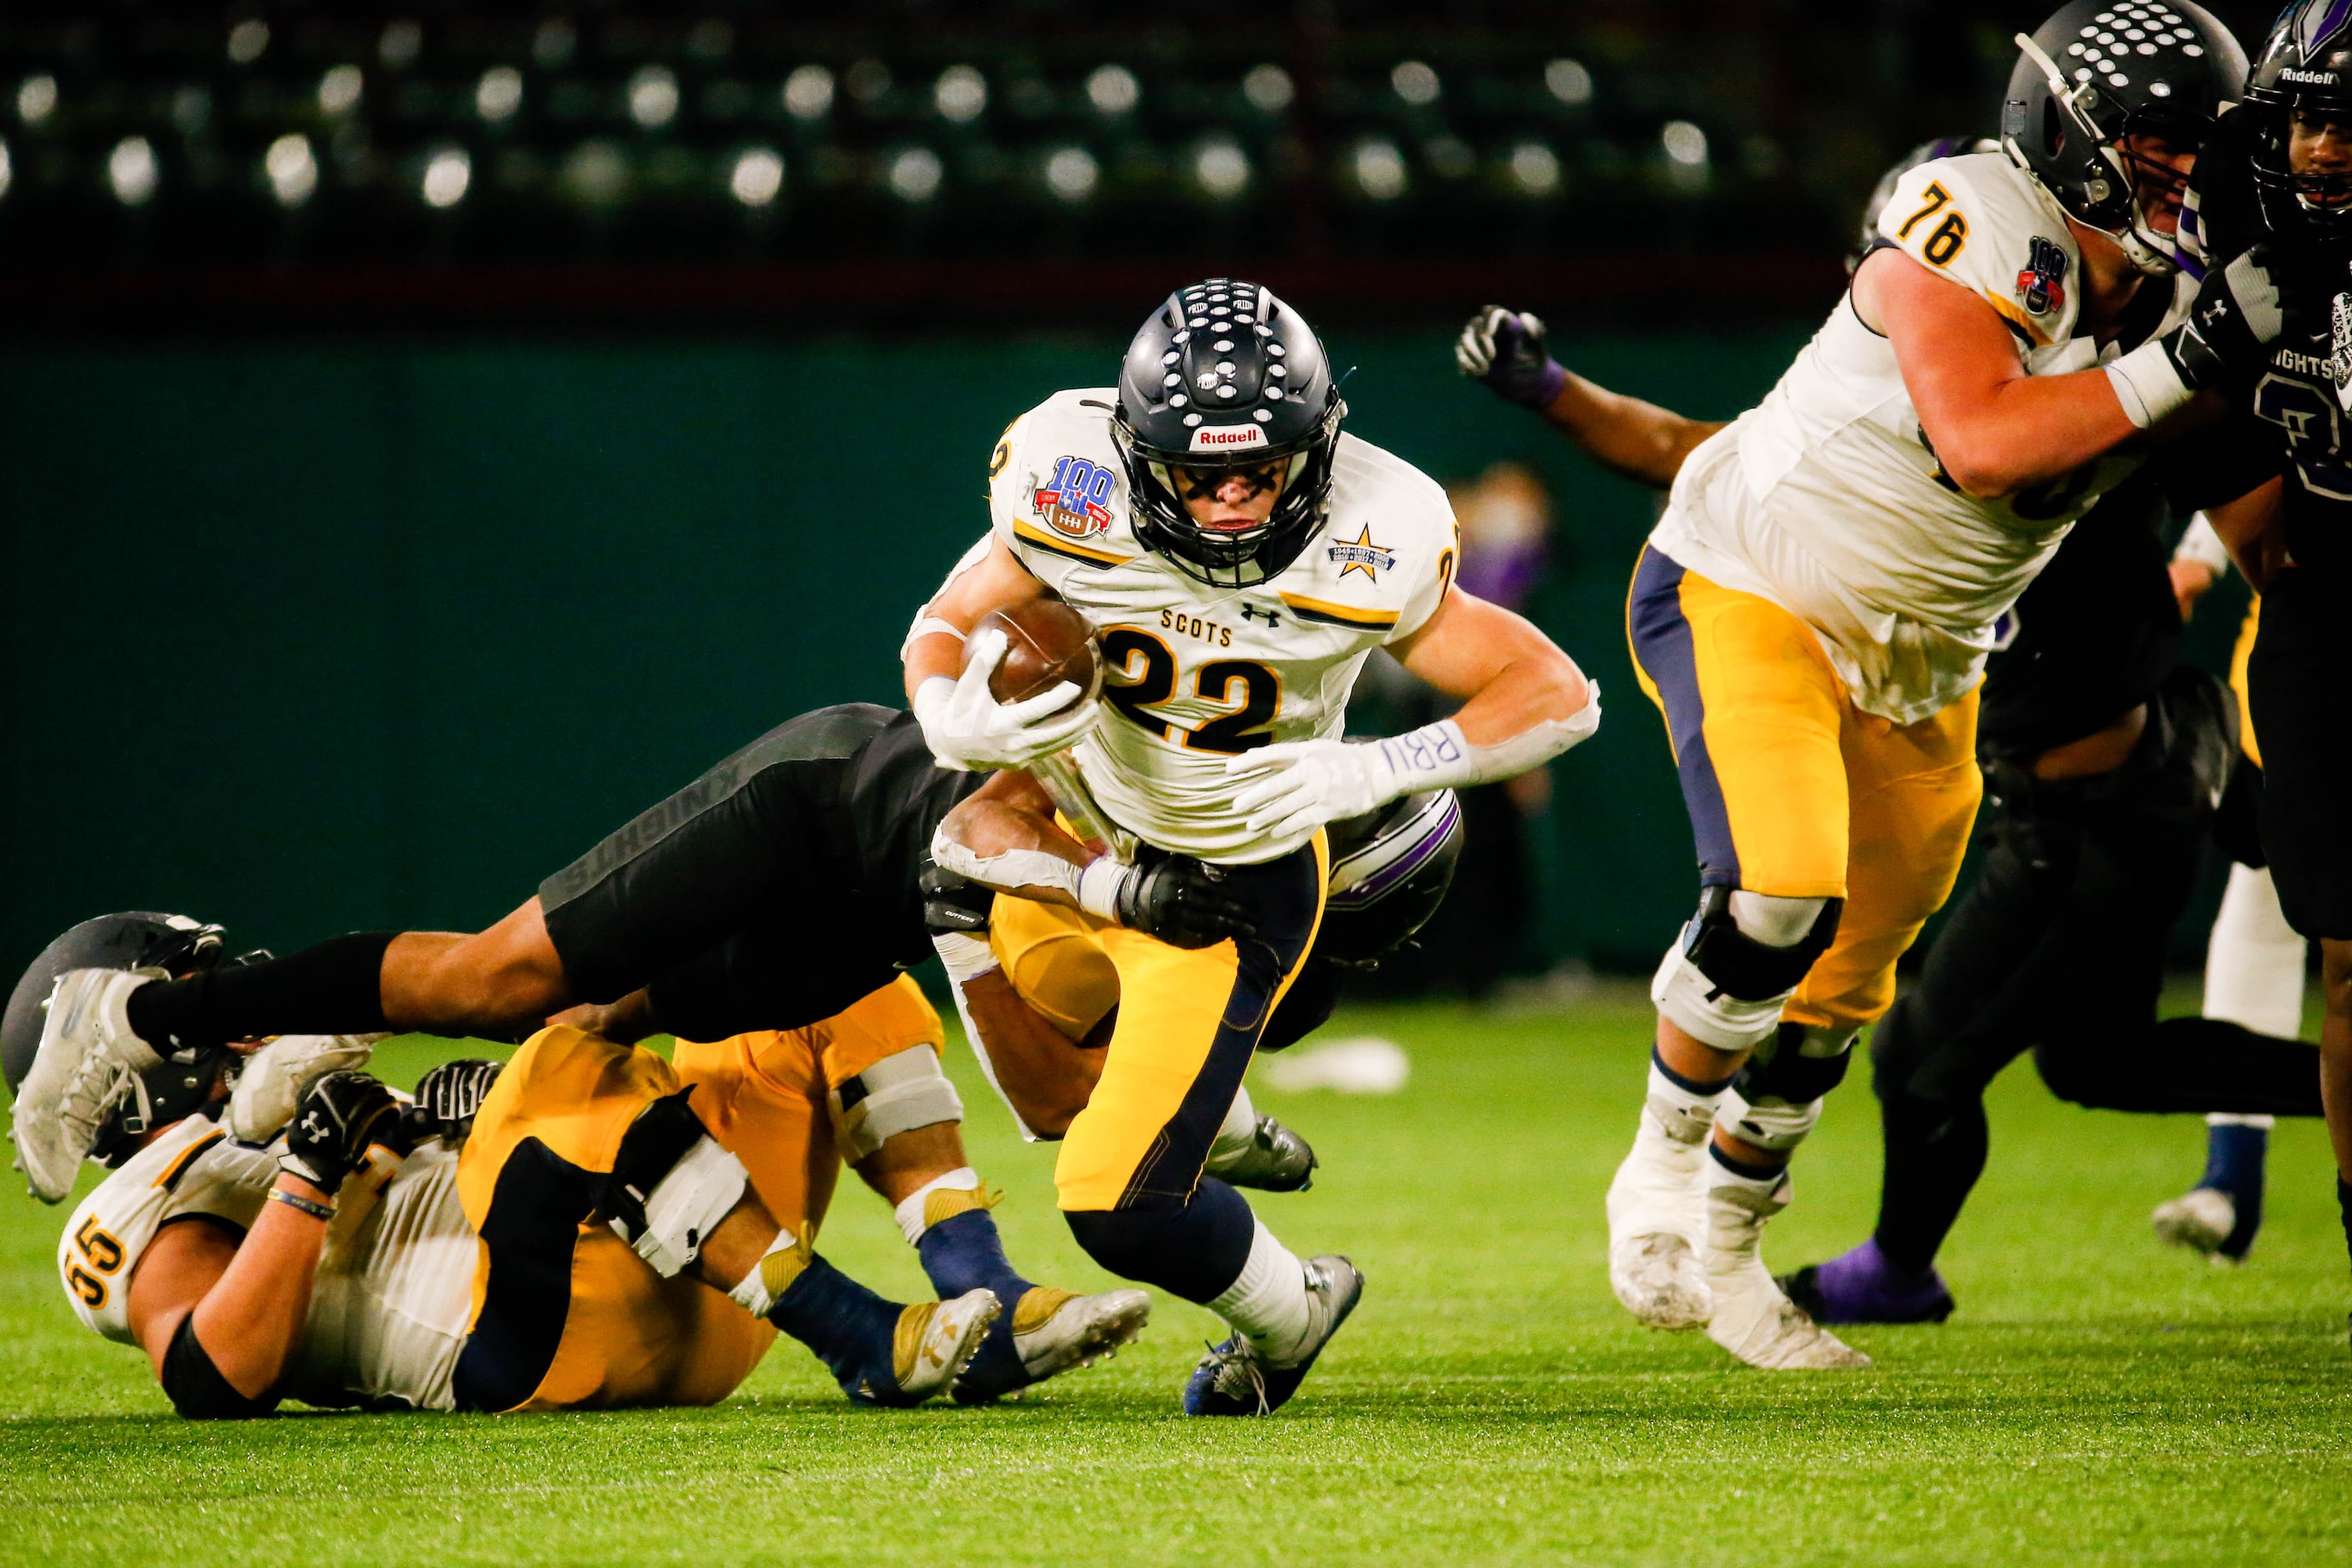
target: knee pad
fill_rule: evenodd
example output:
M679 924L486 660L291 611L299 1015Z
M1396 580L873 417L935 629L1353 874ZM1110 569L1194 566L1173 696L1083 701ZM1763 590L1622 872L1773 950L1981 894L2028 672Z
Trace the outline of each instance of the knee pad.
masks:
M702 1242L741 1199L749 1181L740 1161L712 1140L688 1105L688 1092L655 1101L625 1133L601 1207L612 1228L665 1279L677 1276L698 1257Z
M1720 1050L1748 1049L1769 1037L1778 1022L1780 1006L1834 938L1843 906L1841 899L1784 899L1719 887L1703 889L1698 910L1660 967L1652 985L1652 1000L1667 1018L1694 1037Z
M928 1045L918 1045L883 1058L837 1087L827 1098L845 1161L854 1165L875 1153L890 1136L940 1122L961 1122L963 1108L959 1095L942 1070L937 1053Z

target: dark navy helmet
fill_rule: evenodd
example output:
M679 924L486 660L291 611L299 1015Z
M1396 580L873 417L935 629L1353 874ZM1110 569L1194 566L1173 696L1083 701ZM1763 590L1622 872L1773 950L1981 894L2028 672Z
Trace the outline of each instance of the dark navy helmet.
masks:
M1464 841L1462 812L1453 790L1405 795L1380 810L1331 824L1328 832L1331 861L1324 916L1313 952L1345 967L1371 967L1412 938L1433 916L1450 887Z
M1113 428L1140 543L1193 577L1216 588L1241 588L1273 577L1297 558L1322 524L1328 506L1334 458L1345 413L1320 341L1303 318L1265 287L1236 279L1213 279L1179 289L1147 321L1128 349L1118 384ZM1199 492L1234 471L1281 487L1269 517L1255 527L1212 530L1188 514L1181 483Z
M2178 186L2180 175L2130 154L2126 138L2152 135L2187 152L2198 149L2220 115L2243 95L2247 72L2245 53L2226 27L2192 0L2074 0L2050 17L2031 37L2018 36L2021 55L2013 70L2001 110L2001 146L2073 218L2116 241L2140 272L2161 276L2178 269L2185 257L2179 237L2154 226L2138 186L2151 175Z
M52 942L23 973L0 1016L0 1068L12 1093L20 1088L37 1055L46 1019L46 1005L62 973L74 969L161 970L176 978L216 966L224 952L225 929L174 914L131 911L102 916L79 923ZM135 1148L137 1139L150 1129L188 1115L205 1102L223 1069L236 1060L236 1053L220 1047L179 1051L142 1074L123 1073L89 1157L108 1167L118 1163Z
M2289 239L2299 235L2327 238L2352 237L2352 174L2294 173L2288 150L2294 118L2307 114L2352 127L2352 0L2302 0L2284 11L2264 47L2246 89L2250 160L2263 223L2273 232Z

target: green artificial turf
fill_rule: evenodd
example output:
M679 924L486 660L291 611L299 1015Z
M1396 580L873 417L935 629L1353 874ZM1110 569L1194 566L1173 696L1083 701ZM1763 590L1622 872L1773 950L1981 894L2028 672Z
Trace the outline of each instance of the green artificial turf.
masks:
M2220 1270L2154 1242L2147 1215L2200 1169L2200 1123L2086 1112L2053 1102L2024 1068L1995 1088L1993 1168L1944 1257L1961 1310L1947 1326L1854 1331L1878 1364L1864 1373L1764 1374L1733 1366L1700 1336L1645 1333L1614 1306L1604 1278L1601 1194L1633 1126L1649 1019L1636 992L1611 992L1569 1016L1502 1019L1441 1004L1348 1013L1328 1032L1383 1034L1412 1052L1412 1082L1394 1098L1255 1092L1316 1142L1325 1166L1312 1193L1263 1198L1259 1209L1298 1251L1348 1251L1370 1277L1364 1304L1289 1408L1267 1421L1184 1421L1176 1394L1214 1325L1200 1309L1163 1299L1141 1344L1028 1402L989 1410L851 1411L798 1347L782 1342L733 1402L711 1410L498 1418L292 1414L263 1424L191 1426L170 1416L139 1355L83 1332L67 1309L51 1261L64 1211L0 1198L0 1559L46 1563L2303 1563L2352 1556L2352 1363L2346 1347L2347 1268L2323 1135L2315 1124L2283 1126L2274 1146L2270 1220L2248 1268ZM1788 1268L1861 1240L1875 1208L1875 1111L1857 1072L1801 1158L1796 1203L1769 1236L1769 1258ZM1070 1244L1053 1209L1050 1149L1025 1147L959 1049L974 1161L1012 1195L998 1213L1013 1256L1036 1279L1085 1289L1107 1282ZM852 1184L836 1202L823 1249L886 1292L920 1292L920 1274L881 1204ZM433 1057L424 1043L396 1042L382 1057L386 1076L409 1082Z

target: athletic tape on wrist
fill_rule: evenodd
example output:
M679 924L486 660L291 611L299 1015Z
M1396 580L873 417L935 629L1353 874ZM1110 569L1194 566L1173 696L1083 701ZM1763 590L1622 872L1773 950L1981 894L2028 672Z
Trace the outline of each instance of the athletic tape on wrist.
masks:
M1029 887L1042 887L1061 890L1075 900L1080 897L1081 867L1045 850L1013 847L991 856L982 856L950 837L944 822L930 844L932 858L938 868L985 887L1005 890Z
M1080 874L1075 891L1082 911L1101 921L1115 921L1118 892L1130 869L1107 855L1091 861Z
M1586 704L1563 719L1545 720L1515 735L1483 747L1468 742L1455 721L1449 719L1376 742L1381 764L1396 784L1391 795L1498 782L1523 773L1573 747L1596 731L1601 719L1600 687L1592 681Z
M2105 371L2125 415L2136 426L2144 430L2186 405L2195 395L2195 389L2188 384L2162 339L2147 343L2108 364Z
M960 987L999 968L999 962L988 939L967 932L933 932L932 944L951 981Z

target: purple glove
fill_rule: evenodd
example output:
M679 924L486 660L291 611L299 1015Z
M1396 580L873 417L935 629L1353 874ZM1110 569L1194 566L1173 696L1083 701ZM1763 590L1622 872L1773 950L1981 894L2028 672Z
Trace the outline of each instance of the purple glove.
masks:
M1531 312L1517 312L1493 305L1482 308L1465 328L1455 345L1455 358L1464 374L1482 383L1509 401L1540 411L1557 399L1568 373L1548 354L1544 323Z

